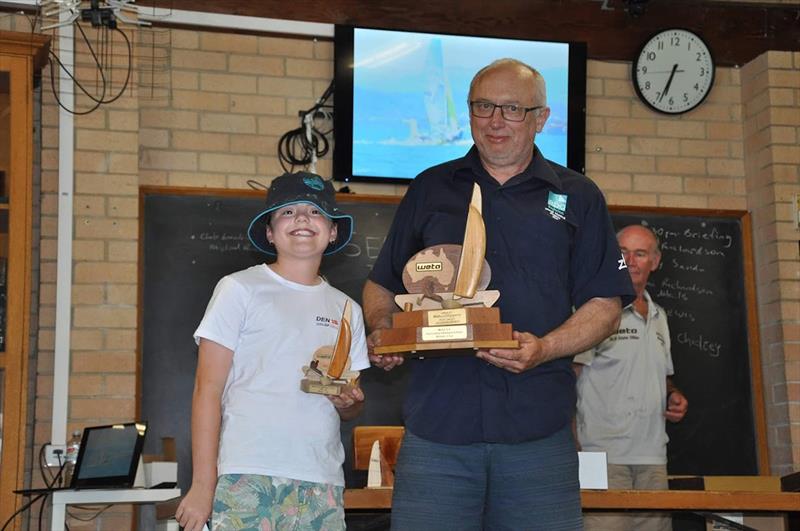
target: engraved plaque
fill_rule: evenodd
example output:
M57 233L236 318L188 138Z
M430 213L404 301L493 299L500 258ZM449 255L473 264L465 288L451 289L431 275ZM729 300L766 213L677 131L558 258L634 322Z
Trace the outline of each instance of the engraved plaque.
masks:
M467 325L454 325L452 326L444 326L422 327L420 330L421 341L443 341L464 340L469 339L469 331Z
M468 323L466 309L460 308L461 309L436 310L428 311L426 315L428 326L440 326L466 324Z
M347 384L336 383L326 384L305 379L301 381L301 390L302 390L308 393L317 394L330 395L337 396L341 394L346 385Z

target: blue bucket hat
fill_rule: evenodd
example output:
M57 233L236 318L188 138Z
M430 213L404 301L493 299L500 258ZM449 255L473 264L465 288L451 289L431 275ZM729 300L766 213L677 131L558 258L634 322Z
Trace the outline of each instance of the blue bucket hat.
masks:
M266 209L256 216L251 222L248 229L248 236L251 242L258 250L271 255L277 255L276 247L267 240L266 233L266 228L269 221L271 212L288 205L300 203L309 203L314 205L325 215L337 224L337 239L329 245L324 254L329 255L341 250L351 239L353 227L353 217L339 210L336 200L333 185L316 174L301 171L296 173L286 173L273 179L268 190L266 200Z

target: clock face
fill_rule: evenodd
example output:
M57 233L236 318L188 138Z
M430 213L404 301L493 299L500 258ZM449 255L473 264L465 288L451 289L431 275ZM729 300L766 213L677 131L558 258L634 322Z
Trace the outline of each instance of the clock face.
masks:
M698 106L710 92L714 78L714 64L712 56L707 46L700 37L689 31L681 29L670 29L658 33L645 43L632 65L632 76L635 89L642 101L654 110L669 114L677 114L686 112Z

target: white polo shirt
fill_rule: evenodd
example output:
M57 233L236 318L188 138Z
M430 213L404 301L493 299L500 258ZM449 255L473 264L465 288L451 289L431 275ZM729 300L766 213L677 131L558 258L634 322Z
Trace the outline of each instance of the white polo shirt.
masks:
M605 451L610 464L636 464L653 465L666 464L666 446L668 439L665 428L666 392L666 377L674 372L670 349L670 338L666 314L663 308L656 304L645 290L644 296L648 303L648 317L646 321L630 305L623 309L620 326L617 332L594 348L575 357L574 361L585 365L578 380L577 427L578 438L584 451Z

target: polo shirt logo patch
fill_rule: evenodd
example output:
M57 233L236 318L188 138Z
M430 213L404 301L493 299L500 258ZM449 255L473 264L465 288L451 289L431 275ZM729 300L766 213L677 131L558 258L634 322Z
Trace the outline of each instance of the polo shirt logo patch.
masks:
M549 190L547 206L545 210L553 219L561 221L565 219L565 215L567 206L567 194L557 194Z
M625 261L624 255L624 253L618 261L618 270L626 269L627 267L627 265Z
M639 333L637 328L631 327L622 327L617 330L617 332L610 337L609 340L614 341L635 340L639 340Z

